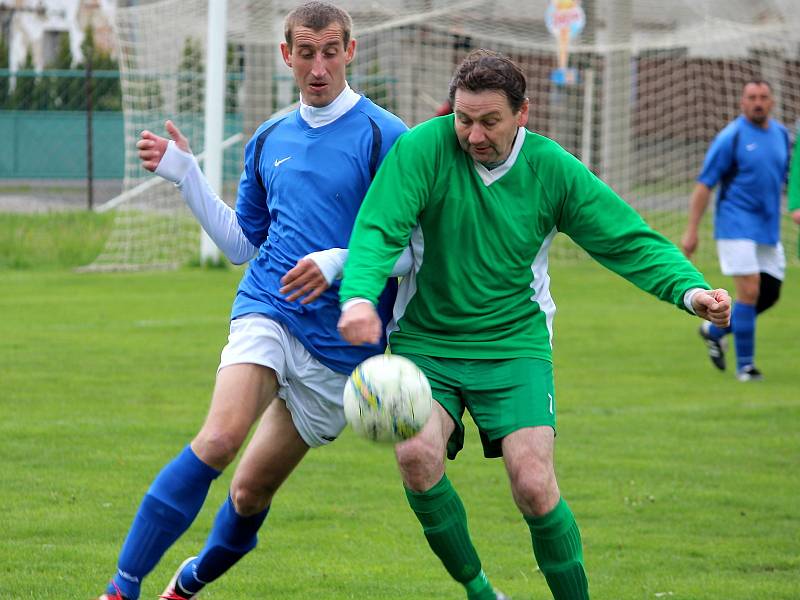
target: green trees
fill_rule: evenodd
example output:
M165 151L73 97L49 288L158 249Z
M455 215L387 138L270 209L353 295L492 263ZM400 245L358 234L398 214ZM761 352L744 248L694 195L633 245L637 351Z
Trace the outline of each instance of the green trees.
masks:
M0 32L0 107L8 106L7 105L9 98L9 77L7 73L9 65L9 49L1 30Z
M21 71L16 74L16 83L9 97L8 108L19 110L33 110L35 105L34 99L40 93L37 87L37 78L33 76L34 70L34 65L32 55L28 50Z
M63 74L73 68L73 57L70 46L70 38L67 32L59 34L58 49L55 59L47 65L39 81L39 88L37 98L40 110L81 110L85 107L83 81L77 77ZM58 71L53 74L47 74L48 70Z
M94 110L121 111L121 95L117 61L111 57L110 53L95 46L93 29L90 24L85 31L84 41L81 46L84 59L76 64L71 51L69 34L65 32L59 36L55 58L40 71L36 71L30 49L26 54L25 61L20 69L5 76L0 75L0 109L25 110L84 110L86 106L86 73L87 60L91 60L92 80L92 97ZM8 47L0 37L0 69L8 69ZM13 91L10 84L13 78L14 84Z
M121 93L118 62L107 51L97 48L95 44L93 28L89 25L85 31L84 40L80 46L84 57L83 61L78 65L78 69L86 71L87 63L91 65L91 69L93 73L92 82L92 91L93 109L100 111L121 111Z
M199 40L187 36L184 42L181 61L179 66L177 92L177 112L182 113L190 113L199 114L204 111L205 71L205 57L203 47ZM229 113L236 113L239 105L238 92L241 85L244 71L240 53L234 44L228 44L226 52L226 71L225 110Z
M177 89L177 113L192 113L199 114L203 112L204 106L204 68L202 47L200 42L188 36L185 40L179 70L179 79Z
M82 60L76 61L72 53L69 33L65 32L59 35L55 56L41 71L37 71L29 48L24 63L15 71L9 72L8 45L0 34L0 110L61 110L82 111L86 109L87 75L91 75L92 105L94 111L121 111L121 88L118 63L109 52L96 46L93 27L89 25L85 31L81 47ZM203 45L199 39L188 37L184 41L176 86L175 107L177 113L202 114L204 110L205 60ZM229 114L239 110L239 93L244 73L241 49L230 43L227 48L226 65L227 74L225 107ZM135 110L158 110L164 103L161 79L164 74L136 75L145 79L136 83L138 93L131 100Z

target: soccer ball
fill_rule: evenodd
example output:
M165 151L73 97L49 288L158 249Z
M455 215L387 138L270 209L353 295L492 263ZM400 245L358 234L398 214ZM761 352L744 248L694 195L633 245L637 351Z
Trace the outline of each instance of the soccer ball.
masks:
M343 396L345 416L348 423L361 436L377 442L397 442L409 439L420 431L429 417L432 409L432 395L428 380L419 368L408 359L395 355L382 354L371 357L357 366L347 380Z

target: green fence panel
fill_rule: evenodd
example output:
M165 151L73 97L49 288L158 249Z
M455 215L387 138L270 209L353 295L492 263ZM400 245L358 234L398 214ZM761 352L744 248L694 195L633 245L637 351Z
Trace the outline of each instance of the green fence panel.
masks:
M0 111L0 138L4 145L4 152L0 153L0 179L85 179L87 175L86 152L86 114L79 111ZM93 170L95 179L123 179L124 173L125 147L123 117L122 112L98 112L93 114ZM188 136L194 149L202 150L202 115L183 115L177 118L180 127ZM226 179L238 179L241 169L242 142L225 150L224 175ZM242 115L229 113L225 118L224 133L226 138L240 131L242 126ZM167 135L165 131L157 131L162 135Z
M15 143L16 136L15 131L15 120L10 118L5 118L5 111L0 111L0 138L4 147L3 152L0 152L0 177L10 177L15 170L17 155Z
M57 179L87 178L86 143L87 120L85 112L59 111L0 111L0 133L13 160L0 160L0 178ZM122 112L99 112L93 114L93 163L94 177L98 179L122 179L124 172L124 141Z

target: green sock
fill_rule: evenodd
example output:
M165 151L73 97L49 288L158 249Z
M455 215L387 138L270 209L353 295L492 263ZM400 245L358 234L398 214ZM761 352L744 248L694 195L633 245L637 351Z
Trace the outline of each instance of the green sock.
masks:
M524 516L530 530L535 558L544 575L555 600L589 600L587 577L584 570L581 538L575 518L563 497L553 510L540 517Z
M406 489L406 495L411 506L422 526L426 538L433 552L437 555L452 578L464 585L469 600L495 600L495 595L492 587L482 570L480 560L469 536L466 514L462 502L445 474L441 480L428 491L419 493Z

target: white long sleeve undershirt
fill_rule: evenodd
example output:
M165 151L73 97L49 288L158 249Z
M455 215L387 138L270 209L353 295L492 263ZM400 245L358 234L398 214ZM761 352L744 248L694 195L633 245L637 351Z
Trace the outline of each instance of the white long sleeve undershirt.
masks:
M180 150L173 141L169 141L168 147L155 172L159 176L177 185L187 205L208 235L232 263L241 264L248 261L255 255L257 248L246 238L233 209L223 202L209 185L194 156L190 153Z
M158 166L155 173L178 187L187 205L208 235L233 264L243 264L254 256L257 249L246 237L238 221L235 211L221 200L208 183L193 154L180 150L174 141L169 141L167 149ZM332 248L327 250L310 253L305 257L314 261L329 284L342 276L342 270L348 254L347 249ZM412 260L410 248L406 248L393 269L392 276L404 275L410 271Z

